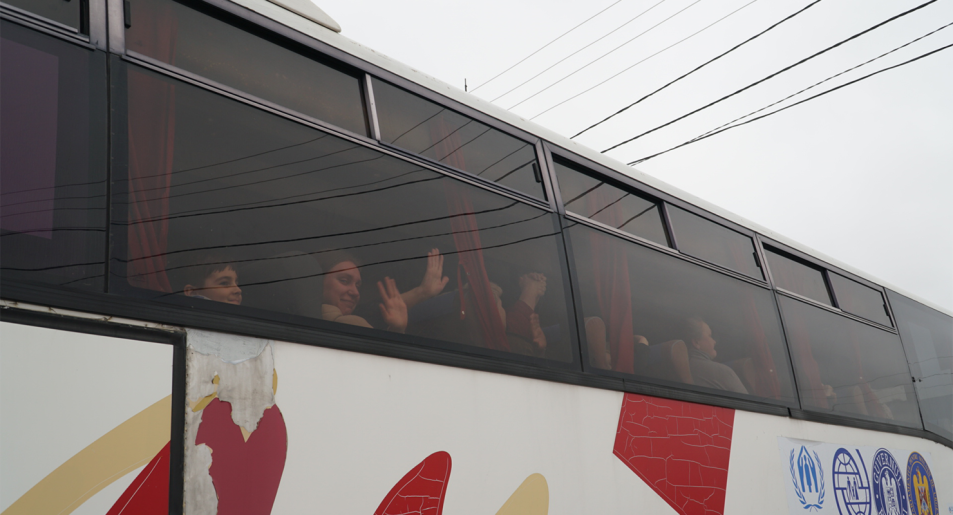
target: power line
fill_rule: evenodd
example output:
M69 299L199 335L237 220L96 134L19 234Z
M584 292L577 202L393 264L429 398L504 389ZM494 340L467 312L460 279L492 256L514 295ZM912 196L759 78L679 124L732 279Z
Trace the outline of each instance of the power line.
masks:
M632 42L690 8L702 0L696 0L692 3L656 24L629 40L572 72L546 87L521 101L508 108L510 110L533 98L575 74Z
M618 0L597 13L544 45L521 60L475 88L470 92L473 92L491 82L502 75L511 70L528 59L575 30L589 21L621 2L623 0Z
M928 33L869 60L838 73L792 94L784 98L750 113L724 124L701 135L705 136L744 119L775 106L798 95L845 74L855 70L891 54L953 25L953 21Z
M766 29L742 42L723 53L717 56L650 93L644 96L635 102L619 110L611 115L579 132L569 139L573 139L629 109L672 85L705 67L715 61L734 51L787 21L795 17L821 1L822 0L816 0L810 4L770 26Z
M538 77L547 71L568 59L626 26L663 3L668 0L660 0L660 1L616 28L565 57L545 69L502 94L491 100L492 103L499 99Z
M833 92L879 74L911 63L952 47L953 44L949 44L906 61L877 71L807 98L777 110L722 129L704 134L669 149L628 163L628 166L632 166L690 144L716 135L731 129L739 127L781 112L788 109Z
M818 52L767 76L734 92L695 110L633 137L616 144L602 151L604 153L635 140L697 113L768 80L812 59L870 32L880 27L925 7L937 1L938 0L930 0L913 8L890 18Z
M740 11L758 1L759 0L752 0L752 1L735 10L694 33L663 49L639 61L597 84L552 106L530 118L531 121L546 113L600 86L626 72L644 62L692 38Z

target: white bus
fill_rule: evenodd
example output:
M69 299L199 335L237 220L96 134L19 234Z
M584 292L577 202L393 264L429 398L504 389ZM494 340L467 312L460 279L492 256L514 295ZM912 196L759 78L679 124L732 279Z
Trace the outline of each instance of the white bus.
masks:
M576 514L580 513L924 515L953 514L953 317L947 312L346 39L335 22L306 0L2 0L0 200L0 514L24 514Z

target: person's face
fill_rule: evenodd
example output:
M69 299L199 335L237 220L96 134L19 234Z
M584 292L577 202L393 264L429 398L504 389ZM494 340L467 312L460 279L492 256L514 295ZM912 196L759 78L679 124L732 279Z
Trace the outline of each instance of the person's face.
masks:
M215 271L206 277L201 289L193 290L194 294L205 296L210 300L238 305L242 303L242 292L238 285L237 274L230 266L223 270Z
M343 315L350 315L356 307L360 299L361 275L356 265L348 260L334 266L324 278L323 302L337 307Z
M701 337L693 340L693 345L699 350L703 352L713 359L717 354L715 349L716 341L712 337L712 332L707 323L702 323L701 328Z

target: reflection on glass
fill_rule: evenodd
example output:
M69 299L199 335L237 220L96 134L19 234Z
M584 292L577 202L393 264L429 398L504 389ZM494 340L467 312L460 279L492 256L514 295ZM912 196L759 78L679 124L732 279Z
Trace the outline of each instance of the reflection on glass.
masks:
M755 254L754 245L751 238L677 207L669 205L668 210L678 247L680 251L757 279L764 279Z
M137 0L133 3L131 27L126 30L126 44L128 49L275 103L362 135L368 134L359 79L260 37L171 0Z
M102 291L105 259L106 215L106 75L105 56L3 21L0 48L0 118L2 122L0 149L0 268L5 276Z
M816 411L831 411L855 417L916 427L920 427L920 417L908 367L899 338L891 333L785 296L779 296L790 348L798 379L801 403L804 408Z
M793 259L768 247L765 247L765 254L776 286L827 305L832 305L831 298L824 280L823 271Z
M556 160L554 164L563 202L567 210L610 226L663 245L669 245L658 203L616 187L578 171Z
M63 24L79 31L81 28L82 6L82 2L78 1L56 0L3 0L5 3L56 22Z
M924 424L926 429L953 441L953 318L887 289L887 294L896 319L916 388Z
M837 300L840 309L886 326L893 326L887 314L883 296L881 292L852 280L843 277L835 273L829 273L831 285L835 293Z
M378 114L382 140L429 158L541 199L545 197L538 173L534 146L474 120L374 78L373 87Z
M213 301L321 319L371 329L390 330L458 344L572 362L568 308L559 258L562 252L554 215L367 148L190 86L129 66L127 75L129 153L127 174L114 180L112 232L127 239L113 256L111 291L202 303Z
M770 291L587 227L578 223L569 229L575 260L589 361L592 367L640 376L644 379L686 384L718 391L756 396L790 405L796 401L776 308Z

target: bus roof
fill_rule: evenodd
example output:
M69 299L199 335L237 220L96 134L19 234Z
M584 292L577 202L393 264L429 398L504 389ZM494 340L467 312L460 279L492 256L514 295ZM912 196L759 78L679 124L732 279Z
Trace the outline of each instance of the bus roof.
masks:
M229 0L292 29L446 97L540 138L633 179L777 241L783 244L908 297L952 317L953 311L949 310L898 287L765 227L614 159L476 96L463 91L438 79L342 35L340 25L316 6L314 10L325 18L319 20L297 14L291 10L292 5L307 3L311 0Z

